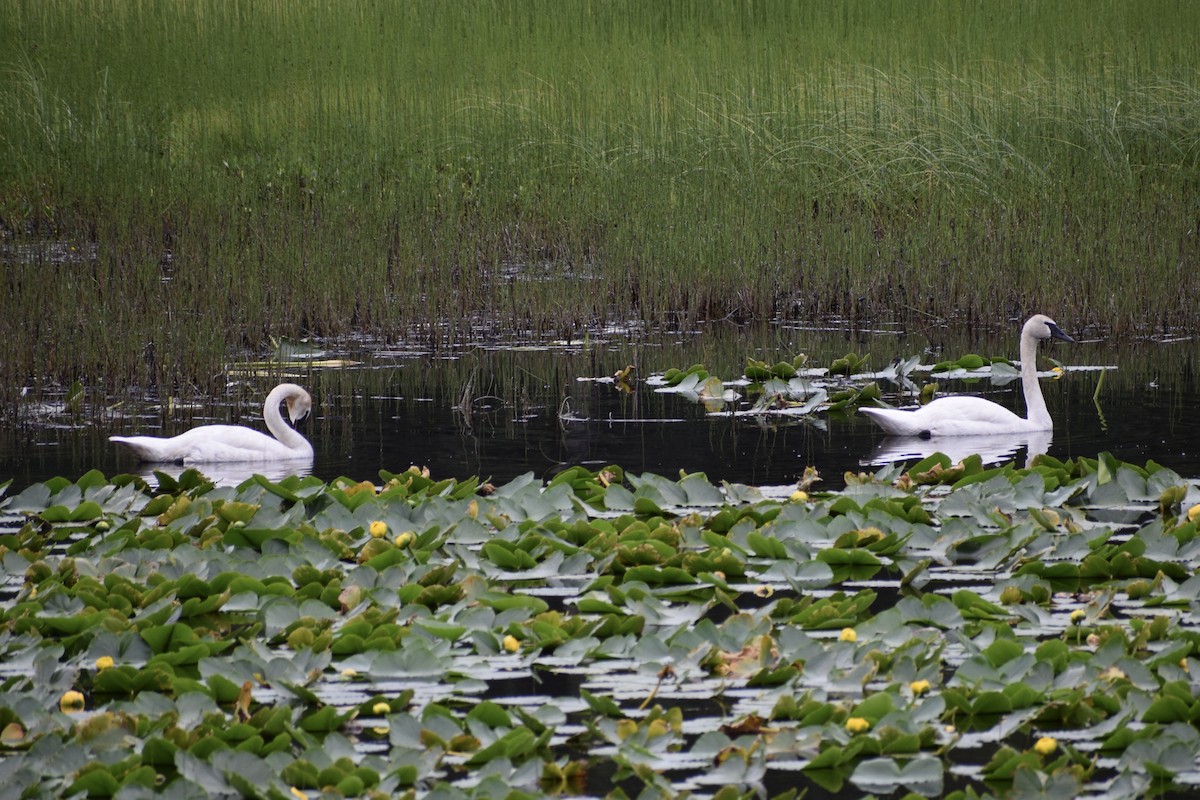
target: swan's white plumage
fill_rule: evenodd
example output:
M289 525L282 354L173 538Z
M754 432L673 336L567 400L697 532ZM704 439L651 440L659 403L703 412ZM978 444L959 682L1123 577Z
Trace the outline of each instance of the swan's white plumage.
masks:
M916 410L861 408L879 427L891 435L928 437L994 435L1052 430L1053 424L1038 382L1036 367L1037 344L1041 340L1053 338L1072 341L1048 316L1038 314L1032 317L1023 326L1020 341L1021 378L1028 416L1022 417L991 401L979 397L957 396L939 398Z
M264 407L264 420L273 437L252 429L230 425L204 425L171 438L140 436L129 437L111 436L110 441L126 446L143 461L158 462L208 463L255 462L313 459L312 445L297 431L283 420L280 411L280 404L286 402L289 418L293 424L307 415L311 409L311 397L302 387L291 383L284 383L275 387L267 396Z

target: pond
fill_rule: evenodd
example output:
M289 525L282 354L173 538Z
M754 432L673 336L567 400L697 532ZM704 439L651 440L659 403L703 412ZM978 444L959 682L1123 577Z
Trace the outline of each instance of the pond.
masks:
M278 376L304 384L314 395L314 412L300 427L314 444L313 474L326 480L341 476L374 480L381 468L397 472L413 464L427 466L436 476L506 481L527 471L546 479L566 466L618 464L633 472L703 472L713 479L757 485L791 484L811 465L833 489L843 484L841 476L906 456L913 462L939 447L955 455L974 448L965 441L920 442L887 440L868 419L852 410L794 418L732 415L750 408L755 398L744 396L714 412L679 395L658 392L646 380L667 370L699 363L728 381L740 378L748 356L772 363L805 352L812 367L826 367L848 351L872 355L865 367L879 371L895 360L919 355L926 366L972 352L1015 358L1015 340L993 333L982 340L942 327L905 336L887 329L849 334L844 330L787 328L753 331L725 328L664 337L608 332L566 342L482 344L448 351L359 342L325 349L289 348L287 354L309 356L286 364L259 362L231 371L229 394L202 404L184 396L167 412L160 398L110 397L90 390L78 414L67 413L61 396L22 410L19 423L0 429L0 476L19 486L58 475L74 476L96 467L108 475L139 469L137 461L105 440L112 434L172 435L195 425L231 422L261 429L261 399ZM1153 459L1185 475L1200 475L1200 390L1194 370L1200 343L1191 338L1119 347L1077 331L1078 344L1042 349L1042 371L1059 361L1070 369L1061 377L1041 380L1056 426L1046 451L1060 459L1108 452L1134 464ZM939 383L941 391L979 393L1023 414L1019 380L954 379L919 372L914 381ZM637 365L626 390L605 379L630 364ZM994 456L1024 459L1028 443L1015 440ZM898 403L896 383L880 380L887 401ZM235 481L247 472L236 468L211 476Z
M212 404L98 394L40 399L4 434L2 466L12 478L0 533L0 770L25 791L139 797L165 782L180 793L285 796L442 791L448 797L542 794L769 797L802 788L808 797L1062 794L1187 796L1198 784L1200 677L1200 535L1184 511L1200 501L1191 342L1157 343L1115 352L1098 340L1042 351L1043 385L1057 426L1052 438L986 443L997 469L962 454L933 466L928 441L889 442L851 406L835 412L796 399L801 415L751 414L757 390L740 378L748 359L801 364L807 391L896 390L886 371L915 353L928 365L973 351L1002 354L1011 348L880 332L858 335L796 330L656 339L612 335L575 342L482 346L445 353L363 343L230 367L230 396ZM179 467L143 475L150 485L111 476L137 466L105 441L111 433L172 433L215 420L260 426L257 394L284 376L312 388L316 412L302 426L317 452L308 477L207 470L218 487ZM997 362L968 374L909 371L914 387L936 380L943 391L974 390L1018 410L1017 381ZM727 380L728 401L711 405L666 387L664 372L697 364ZM874 354L853 377L831 378L823 371L849 352ZM907 473L883 463L897 454L927 467ZM1053 457L1033 470L1021 469L1031 450ZM611 376L637 364L627 388Z

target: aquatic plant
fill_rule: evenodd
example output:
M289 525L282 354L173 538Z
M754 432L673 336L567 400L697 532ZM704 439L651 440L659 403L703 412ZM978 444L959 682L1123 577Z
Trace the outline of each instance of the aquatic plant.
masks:
M896 360L879 371L867 371L869 356L850 352L831 361L828 367L812 366L806 353L772 364L747 356L743 377L727 383L714 375L700 362L684 369L673 367L648 376L647 383L660 393L677 394L705 404L711 413L730 413L736 416L772 416L805 417L824 411L841 411L864 405L873 405L883 396L879 381L895 388L901 399L910 396L927 403L939 386L935 382L917 386L910 378L918 372L930 372L942 379L988 380L995 385L1004 385L1020 375L1018 370L1004 358L986 359L973 354L924 366L919 355ZM755 399L751 408L735 410L728 406L743 396L729 387L739 387ZM1052 375L1060 377L1069 369L1058 365Z
M59 478L5 494L0 555L6 577L0 596L0 741L13 787L24 793L112 795L122 787L289 796L333 788L345 796L419 794L441 786L466 796L654 790L664 796L798 785L944 796L949 780L978 795L1053 780L1076 794L1101 785L1131 794L1191 787L1200 743L1193 726L1198 659L1190 609L1200 589L1195 487L1153 462L1139 468L1103 455L1062 462L1043 456L1028 470L932 456L919 464L848 476L844 491L821 492L811 474L800 491L712 483L699 473L668 478L571 467L545 483L527 475L504 485L438 479L417 468L368 480L255 477L236 487L216 487L192 469L152 487L134 476Z

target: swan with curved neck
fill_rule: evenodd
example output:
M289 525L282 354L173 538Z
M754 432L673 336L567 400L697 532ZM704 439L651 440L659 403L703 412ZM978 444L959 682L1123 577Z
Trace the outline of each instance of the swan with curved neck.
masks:
M282 420L280 405L286 402L290 420L293 424L310 413L312 401L308 392L296 384L284 383L275 387L267 396L264 407L264 422L274 438L253 429L231 425L208 425L195 428L170 438L139 436L128 437L112 436L109 441L126 446L143 461L158 462L209 463L226 462L256 462L313 459L312 445L297 431Z
M994 402L974 396L954 396L939 398L916 410L907 410L864 407L860 409L887 433L899 436L918 436L922 437L1011 434L1052 430L1053 424L1037 378L1036 361L1038 341L1058 339L1070 342L1075 341L1062 331L1051 318L1040 314L1030 318L1023 326L1020 339L1021 380L1028 415L1022 417Z

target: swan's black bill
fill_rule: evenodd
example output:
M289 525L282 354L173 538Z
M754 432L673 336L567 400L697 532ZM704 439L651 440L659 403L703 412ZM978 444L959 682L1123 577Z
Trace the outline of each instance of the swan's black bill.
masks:
M1052 338L1074 343L1076 341L1064 332L1053 322L1048 322L1047 325Z

